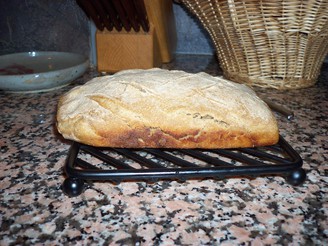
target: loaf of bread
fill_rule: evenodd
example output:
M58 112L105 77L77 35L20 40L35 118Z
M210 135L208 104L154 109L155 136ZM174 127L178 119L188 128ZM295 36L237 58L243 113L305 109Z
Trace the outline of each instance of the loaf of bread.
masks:
M231 148L261 146L275 144L279 137L276 119L268 107L249 87L203 73L192 74L181 71L172 71L156 68L142 71L138 69L122 71L113 75L94 78L82 86L78 86L62 96L59 102L57 116L57 128L64 138L94 146L128 148Z

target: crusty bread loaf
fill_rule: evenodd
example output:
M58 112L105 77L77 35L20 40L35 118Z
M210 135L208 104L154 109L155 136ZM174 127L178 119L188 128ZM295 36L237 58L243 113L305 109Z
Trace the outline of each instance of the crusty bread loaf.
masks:
M221 78L211 76L205 73L192 74L181 71L170 71L156 68L147 70L126 70L111 76L98 77L93 79L84 85L74 88L60 98L57 117L57 126L59 131L65 138L95 146L134 148L230 148L259 146L275 144L279 139L277 123L271 111L263 101L247 86L231 82Z

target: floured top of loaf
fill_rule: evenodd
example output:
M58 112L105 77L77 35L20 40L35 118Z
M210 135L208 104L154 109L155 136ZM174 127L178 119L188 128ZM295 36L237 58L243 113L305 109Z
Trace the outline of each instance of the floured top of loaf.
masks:
M96 77L84 85L74 88L62 97L59 104L57 119L58 129L66 138L97 146L124 147L212 148L231 147L245 147L242 139L238 145L237 139L247 138L247 145L252 146L271 144L277 141L278 135L278 129L276 121L271 111L263 101L256 95L254 91L245 85L239 84L204 73L193 74L182 71L155 68L146 70L137 69L122 71L110 76ZM130 136L130 144L126 140L126 135ZM270 142L264 135L269 133ZM259 136L263 141L262 142L258 140Z

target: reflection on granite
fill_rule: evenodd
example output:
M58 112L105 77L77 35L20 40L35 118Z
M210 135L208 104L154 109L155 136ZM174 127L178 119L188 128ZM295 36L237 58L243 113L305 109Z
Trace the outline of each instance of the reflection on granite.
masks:
M39 243L43 245L88 245L92 244L97 245L232 245L323 245L327 242L328 230L327 216L328 212L327 194L328 186L328 148L327 144L328 114L328 66L324 65L323 71L316 86L311 88L291 91L278 91L271 89L255 88L259 94L294 111L295 119L291 121L277 114L281 134L300 154L304 160L304 167L307 173L307 180L302 186L294 187L286 183L282 177L263 177L252 179L236 178L219 181L211 180L190 180L183 183L164 181L151 184L143 182L123 182L117 185L105 182L95 182L90 184L83 194L78 197L70 198L64 195L60 187L65 177L62 170L70 143L62 139L55 129L55 114L58 97L74 86L85 82L97 73L89 72L69 86L55 91L35 94L0 94L1 111L0 116L1 133L0 148L0 216L0 245L27 245ZM175 61L164 66L170 69L181 69L191 72L205 71L214 75L221 75L215 58L206 56L178 56Z

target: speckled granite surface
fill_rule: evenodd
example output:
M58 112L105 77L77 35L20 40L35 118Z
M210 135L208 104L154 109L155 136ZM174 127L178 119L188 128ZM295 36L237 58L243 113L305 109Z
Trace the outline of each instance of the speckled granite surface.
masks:
M285 138L302 156L308 180L301 186L295 187L288 185L282 177L263 177L249 180L237 178L220 181L211 180L178 182L161 181L153 184L142 182L123 182L117 185L104 182L96 182L89 186L83 194L72 199L63 194L61 185L65 178L62 170L70 143L62 139L57 133L54 126L56 106L60 95L74 86L91 78L95 73L91 72L67 87L51 92L35 94L10 94L0 93L0 124L1 128L0 151L0 245L192 245L325 245L328 239L328 204L327 200L328 178L328 143L327 139L328 121L328 65L325 66L319 81L315 87L293 91L281 92L273 90L257 89L258 93L293 110L296 116L291 122L277 114L281 133ZM206 71L214 75L220 74L215 59L205 56L178 56L175 62L164 67L182 69L192 72Z

